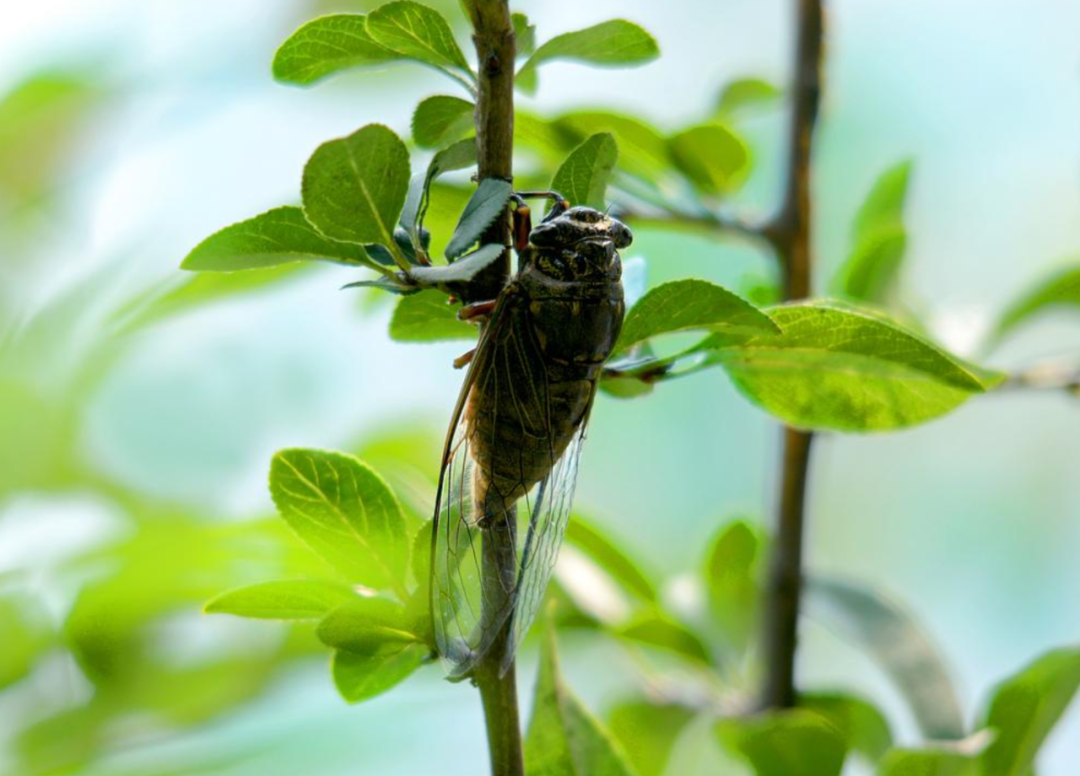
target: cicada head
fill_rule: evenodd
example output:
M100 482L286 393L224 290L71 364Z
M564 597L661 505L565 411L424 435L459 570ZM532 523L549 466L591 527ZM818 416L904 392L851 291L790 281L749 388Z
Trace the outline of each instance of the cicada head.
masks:
M543 273L558 280L569 281L586 280L608 276L619 267L618 250L629 246L633 240L630 229L619 220L592 208L577 206L550 216L532 230L529 241L535 248L533 263Z

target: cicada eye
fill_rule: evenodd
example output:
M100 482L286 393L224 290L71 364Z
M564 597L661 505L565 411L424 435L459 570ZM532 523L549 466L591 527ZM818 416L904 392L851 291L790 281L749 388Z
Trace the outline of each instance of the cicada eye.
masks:
M623 249L631 245L633 238L630 228L620 221L616 219L610 219L610 223L609 234L614 243L616 248Z

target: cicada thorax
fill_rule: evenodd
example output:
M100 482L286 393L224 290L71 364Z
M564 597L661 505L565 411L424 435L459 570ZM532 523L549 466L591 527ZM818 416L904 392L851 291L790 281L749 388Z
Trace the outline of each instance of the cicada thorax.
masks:
M576 207L542 223L531 232L529 245L522 253L521 269L504 292L503 308L491 324L490 338L465 410L470 446L475 462L472 500L481 526L506 514L509 508L546 477L587 419L602 368L618 337L625 311L618 249L628 246L632 237L626 225L590 208Z

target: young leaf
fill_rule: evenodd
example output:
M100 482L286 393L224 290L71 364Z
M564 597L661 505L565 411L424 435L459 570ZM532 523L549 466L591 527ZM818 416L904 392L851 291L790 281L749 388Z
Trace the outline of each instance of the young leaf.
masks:
M717 724L717 732L724 749L740 753L753 767L756 776L839 776L843 767L847 747L841 732L818 714L801 709L767 713L756 717L723 720Z
M596 528L576 514L568 524L565 539L583 552L614 579L623 589L642 600L651 603L657 602L658 596L654 585L644 574L636 563Z
M477 337L477 326L462 321L457 318L457 308L449 304L446 296L437 291L425 291L420 293L402 298L396 306L390 323L389 332L392 339L404 342L431 342L449 340L468 340L475 341Z
M367 30L371 37L381 45L405 56L440 69L461 72L471 80L474 76L445 19L439 12L427 6L408 0L398 0L379 7L368 15Z
M318 638L325 644L336 649L370 655L388 646L423 640L411 630L406 615L405 607L386 599L354 596L352 600L336 608L323 619L316 631Z
M345 584L313 580L283 580L257 584L225 592L208 602L203 609L207 613L220 613L259 619L290 620L320 619L337 607L358 596Z
M446 249L446 256L452 260L463 254L476 242L487 227L504 211L512 193L512 186L508 181L492 178L488 178L481 181L462 214Z
M708 648L698 635L683 625L657 613L648 613L617 629L616 634L626 640L670 651L700 665L709 666L714 663Z
M966 738L955 741L939 741L926 744L921 749L898 748L890 750L881 760L878 772L881 776L982 776L983 772L979 765L979 757L994 738L993 730L984 729Z
M404 143L390 130L382 125L372 124L364 127L348 137L330 141L320 146L306 164L303 175L302 194L305 215L318 230L330 238L360 243L377 243L392 249L397 248L392 235L402 211L409 184L410 172L408 151Z
M670 167L666 140L659 130L638 119L610 112L592 111L579 111L562 115L552 123L558 137L565 136L575 143L583 142L587 137L599 133L609 133L615 136L619 151L619 167L644 179L653 180L663 177ZM546 141L540 140L548 145L554 145L550 140Z
M294 531L318 554L351 580L375 589L390 589L404 597L409 550L405 519L394 496L382 479L358 459L344 454L308 449L288 449L275 454L271 465L270 491L278 511Z
M689 128L669 138L668 145L671 160L693 185L705 194L715 196L731 192L741 184L749 167L749 152L744 142L725 126L716 122Z
M184 270L226 272L271 267L297 261L324 260L342 263L370 265L371 261L362 246L325 238L308 222L300 208L287 206L277 208L250 219L229 226L208 237L191 251L181 264Z
M716 116L724 121L742 113L777 103L782 94L781 90L773 84L758 78L744 78L733 81L726 85L721 93L717 103Z
M991 700L985 721L985 726L995 730L998 734L982 756L983 776L1027 776L1031 771L1040 747L1067 709L1080 686L1080 649L1072 648L1053 651L1044 655L997 687Z
M678 705L656 705L646 699L621 702L608 713L607 720L611 733L622 746L639 776L662 776L677 738L694 717L693 711Z
M614 137L608 133L594 134L574 150L557 171L551 185L551 189L560 193L573 205L586 205L598 210L604 210L606 206L605 193L618 157L618 149Z
M417 643L394 643L385 646L372 653L364 654L346 651L335 651L332 663L333 678L339 693L349 703L356 703L376 696L390 689L413 673L424 661L431 651L424 645Z
M531 719L525 742L525 756L526 772L531 776L632 776L632 772L617 744L565 685L559 672L553 629L549 628L544 639Z
M999 340L1022 324L1051 309L1071 308L1080 311L1080 266L1072 266L1059 271L1044 282L1023 295L1007 308L997 324L993 339Z
M815 694L799 696L799 707L815 712L830 722L841 734L850 750L859 754L870 764L876 764L892 744L892 736L888 723L880 711L868 702L855 697L837 694Z
M43 610L34 602L19 595L0 595L0 630L3 634L3 648L0 652L0 691L29 675L36 663L54 644L54 637L48 625L48 618Z
M723 333L713 335L702 347L716 349L713 358L724 367L737 387L752 401L792 425L804 428L823 428L851 431L885 430L913 425L950 412L986 386L968 366L934 345L885 318L855 309L818 302L803 302L769 309L769 314L784 333L777 335L742 336Z
M758 570L761 543L757 534L745 521L737 520L723 528L710 547L705 563L705 581L711 611L720 627L726 642L739 653L746 650L752 638L757 615L759 595Z
M535 34L536 30L535 26L530 24L528 18L525 14L516 12L511 14L512 22L515 34L516 50L517 56L529 56L535 51Z
M904 206L912 168L912 160L905 160L884 171L875 182L858 212L853 225L853 234L857 237L870 234L883 228L888 228L902 223Z
M777 333L781 330L770 317L727 290L704 280L684 279L663 284L649 291L627 313L615 351L624 351L636 344L661 334L692 330Z
M957 696L946 668L936 649L910 615L893 602L872 591L845 581L820 577L809 577L806 587L807 614L834 629L837 634L863 648L888 674L911 708L922 731L927 738L952 739L963 737L965 727Z
M536 67L543 63L554 60L571 60L596 65L611 65L618 66L642 64L655 59L659 54L659 48L654 38L646 31L637 25L625 20L611 20L586 29L560 35L542 44L523 65L516 76L517 85L528 93L534 92L536 87Z
M473 102L452 96L436 95L423 100L414 112L412 122L412 135L417 145L423 148L436 148L469 136L474 130L473 114L475 107Z
M273 61L273 74L277 80L295 84L306 85L347 68L379 64L402 59L402 55L379 44L368 34L365 16L357 14L337 14L317 18L305 24L297 30L278 48Z

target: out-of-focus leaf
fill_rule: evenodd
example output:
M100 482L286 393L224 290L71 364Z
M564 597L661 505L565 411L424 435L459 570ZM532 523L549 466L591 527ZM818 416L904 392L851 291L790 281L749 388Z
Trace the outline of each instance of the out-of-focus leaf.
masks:
M250 219L229 226L208 237L189 253L180 266L185 270L224 272L264 268L297 261L324 260L340 263L370 265L371 261L361 245L326 238L309 223L300 208L288 206L272 210Z
M744 180L749 168L750 156L745 143L727 127L718 123L710 123L689 128L671 137L668 142L671 160L690 182L704 194L715 196L726 194L738 188Z
M424 661L430 652L425 645L413 642L388 644L372 653L361 653L346 651L335 651L332 664L332 674L339 693L349 703L356 703L369 699L389 690L412 674Z
M703 280L685 279L665 283L649 291L627 313L615 351L624 351L636 344L658 335L675 332L694 330L779 333L780 329L770 317L726 289Z
M492 178L481 181L462 214L446 249L446 256L452 260L460 256L476 243L486 228L504 211L512 193L512 186L508 181Z
M699 664L707 666L713 663L709 650L700 637L684 625L656 612L652 612L638 617L615 631L621 638L645 645L670 651Z
M288 449L275 454L271 465L270 482L271 494L280 514L290 526L311 548L350 580L375 589L390 589L405 597L405 581L410 549L404 516L392 492L376 473L354 457L339 453L309 449Z
M983 730L965 739L954 742L935 742L919 749L905 748L895 748L886 753L882 759L878 771L879 776L980 776L984 773L979 764L979 756L993 736L991 731Z
M633 776L633 772L612 737L588 711L565 685L559 671L553 630L549 628L543 643L540 668L535 691L533 708L525 743L526 772L531 776Z
M998 734L982 756L982 773L986 776L1028 776L1035 763L1039 750L1072 701L1080 685L1080 648L1057 649L1045 654L997 687L990 702L984 724Z
M435 148L467 137L474 131L473 114L475 107L474 102L451 96L437 95L424 99L414 112L411 126L413 139L422 148Z
M577 515L568 523L566 537L567 541L582 551L607 573L626 591L646 602L655 603L658 599L657 592L653 584L641 570L639 565L592 524Z
M913 164L911 160L905 160L884 171L875 182L859 210L853 224L853 234L858 237L872 233L882 228L892 227L902 223L904 206Z
M610 133L615 137L619 151L619 168L651 180L664 176L670 165L666 140L660 131L638 119L610 112L594 111L578 111L561 115L552 124L554 131L567 137L572 145L582 142L589 136L599 133Z
M738 520L724 527L709 547L705 567L705 581L711 611L721 630L724 640L738 653L746 651L754 632L757 618L759 597L758 568L761 542L756 532L746 522Z
M595 65L608 65L619 66L643 64L656 58L659 54L658 44L650 34L639 26L628 21L616 19L601 23L585 29L556 36L539 46L518 72L515 83L529 94L536 90L536 67L543 63L554 60L570 60Z
M644 699L636 699L621 702L611 709L607 716L610 732L621 745L638 776L662 776L674 745L677 738L694 716L690 710L678 705L656 705Z
M379 7L368 16L367 29L370 36L381 45L408 57L442 70L460 72L471 80L474 75L454 37L448 22L438 11L410 0L398 0Z
M782 331L779 335L743 336L725 333L714 334L702 347L714 350L712 357L725 368L736 386L753 402L796 427L859 431L884 430L913 425L946 414L986 387L967 365L919 336L878 315L822 302L803 302L768 309L769 315Z
M278 48L273 61L273 74L278 81L303 85L310 84L322 78L348 68L375 65L402 59L402 55L376 42L368 33L366 16L358 14L336 14L317 18L301 26Z
M752 766L756 776L839 776L846 756L847 746L840 731L820 715L801 709L796 709L741 719L727 719L717 723L717 732L724 748L742 755Z
M574 150L558 169L551 184L551 189L560 193L573 205L586 205L598 210L604 210L606 206L606 189L618 159L618 148L612 134L600 133L592 136Z
M0 691L28 675L38 659L55 641L43 613L22 597L0 596L0 632L4 646L0 650Z
M346 584L315 580L282 580L252 585L226 592L216 597L206 604L204 611L208 613L220 613L260 619L289 620L320 619L339 606L357 596Z
M389 645L422 641L421 637L411 630L404 607L387 599L368 597L354 597L354 599L336 608L324 618L317 628L317 635L322 642L337 649L364 654L372 654Z
M850 750L862 756L871 764L876 764L892 744L892 735L887 721L878 709L866 701L849 695L815 693L799 695L799 707L815 712L830 722L841 734Z
M743 113L764 107L769 107L777 103L782 95L781 90L773 84L760 78L742 78L731 82L725 86L720 95L717 104L716 113L717 117L726 120Z
M911 616L898 605L876 592L850 582L813 575L806 581L806 613L836 631L838 635L864 649L883 669L909 704L924 735L933 739L955 739L964 736L965 727L957 696L947 669L937 650Z
M1018 327L1045 312L1056 309L1069 309L1080 310L1080 266L1072 266L1059 271L1044 282L1024 294L1009 306L998 321L994 335L995 339L999 340Z
M378 124L370 124L347 137L330 141L320 146L305 165L302 188L304 214L317 229L329 238L360 243L378 243L392 249L396 248L392 235L401 214L408 189L410 176L409 155L406 146L390 129Z
M527 16L523 13L516 12L511 14L515 35L517 56L529 56L535 51L535 36L536 30L535 26L530 24Z
M404 342L431 342L447 340L477 340L477 326L462 321L457 318L457 308L448 303L447 296L437 291L425 291L420 293L402 298L395 307L389 330L392 339Z

